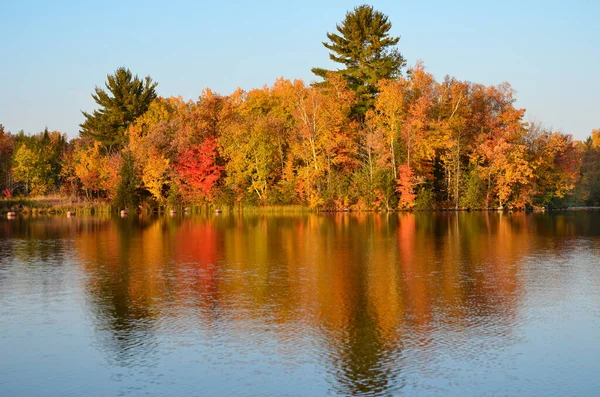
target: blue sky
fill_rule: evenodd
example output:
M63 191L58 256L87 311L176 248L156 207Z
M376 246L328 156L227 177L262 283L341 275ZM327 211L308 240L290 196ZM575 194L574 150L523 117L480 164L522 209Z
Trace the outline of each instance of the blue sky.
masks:
M142 76L149 75L159 83L158 93L163 96L180 95L187 99L196 99L206 86L221 94L229 94L238 86L248 89L273 83L277 77L315 79L309 69L314 66L332 67L322 43L327 31L332 31L348 10L362 2L305 0L301 2L268 1L229 2L175 1L104 1L86 2L5 0L0 6L0 122L11 131L40 132L44 127L65 132L71 137L77 136L79 123L83 121L81 110L91 111L95 105L90 95L95 86L103 84L107 75L122 65ZM439 80L447 74L464 80L493 85L507 80L517 92L517 105L527 109L526 120L542 122L546 126L585 139L600 123L600 1L397 1L371 1L374 7L388 15L393 24L392 34L402 36L398 48L411 65L420 59Z

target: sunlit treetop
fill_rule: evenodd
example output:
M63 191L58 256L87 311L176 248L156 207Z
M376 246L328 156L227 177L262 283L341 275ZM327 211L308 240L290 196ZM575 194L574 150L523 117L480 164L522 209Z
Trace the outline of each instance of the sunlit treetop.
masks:
M100 107L91 113L82 112L86 119L81 125L81 136L90 137L102 143L109 151L122 148L125 143L125 131L132 122L147 111L150 104L157 96L155 89L157 85L148 75L143 80L133 74L129 69L122 67L117 69L113 75L107 75L106 90L96 87L95 92L92 96L94 100Z
M328 42L323 42L324 46L330 50L330 59L340 64L345 68L332 71L321 68L313 68L312 72L327 81L329 73L338 73L343 75L347 80L351 89L356 91L360 100L355 112L359 115L363 115L372 104L372 100L377 92L377 84L379 80L394 78L400 75L401 69L406 62L396 47L400 39L389 34L392 25L386 15L373 9L371 5L361 5L346 13L345 19L341 23L336 25L337 33L327 33Z

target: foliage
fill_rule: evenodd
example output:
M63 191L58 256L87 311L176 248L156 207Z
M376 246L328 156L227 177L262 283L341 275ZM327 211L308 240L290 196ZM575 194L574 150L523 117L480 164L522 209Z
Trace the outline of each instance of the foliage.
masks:
M117 188L116 195L114 199L114 205L119 209L136 210L140 202L140 197L137 193L137 189L139 185L139 180L136 172L135 161L130 152L124 152L122 155L122 164L120 170L120 179Z
M410 209L414 208L416 195L415 194L415 176L412 170L408 164L402 164L398 170L397 189L396 189L399 194L399 209Z
M484 180L480 176L476 169L472 169L466 173L464 191L461 197L460 205L462 208L473 209L483 208L485 206L486 192L486 186Z
M14 139L16 149L11 160L12 164L12 168L10 172L11 176L15 183L20 183L24 194L43 195L52 191L58 189L60 182L59 177L62 166L62 155L66 147L66 140L64 135L56 131L50 132L46 129L42 133L32 136L28 136L23 133L19 133Z
M12 189L11 178L12 159L15 143L15 139L9 132L5 130L4 126L0 123L0 188L7 189L10 194Z
M186 201L192 203L200 201L211 201L217 181L219 180L221 173L223 167L216 164L216 143L214 138L208 138L202 143L194 146L181 154L175 167L175 171L179 182L179 187L178 191Z
M229 95L219 95L206 88L196 100L156 97L155 84L149 77L142 80L123 67L107 77L106 90L97 88L93 96L100 108L85 117L80 136L67 143L63 134L46 130L36 135L10 134L0 125L0 188L8 195L44 194L59 191L74 198L111 201L119 208L149 208L209 203L239 208L254 206L297 206L323 210L400 210L556 207L577 203L600 206L600 130L594 130L586 142L576 142L569 135L524 122L525 110L515 107L514 92L508 83L488 86L447 77L439 83L420 61L404 76L400 74L404 61L396 49L398 38L390 36L391 22L383 14L364 4L349 12L325 45L331 52L331 59L345 67L337 71L312 69L325 80L310 86L299 80L277 79L273 85L246 91L239 89Z
M422 187L419 192L415 200L414 207L415 210L424 211L433 210L435 205L435 199L433 190L429 187Z
M335 27L338 33L327 33L328 42L322 44L331 51L330 56L331 60L344 66L344 69L333 73L341 75L348 83L350 88L356 92L359 99L355 108L357 114L364 115L370 106L375 95L378 91L377 84L381 79L392 79L399 76L401 68L405 65L405 61L396 48L399 38L390 36L391 23L386 15L376 10L370 5L361 5L346 13L345 19ZM312 68L313 73L326 81L330 79L332 71L321 68Z
M581 154L581 178L578 182L576 189L577 195L585 205L600 206L600 128L593 131L591 136L584 142L579 144L578 150Z
M110 151L122 148L126 142L124 133L132 122L147 111L150 104L156 97L155 87L158 85L148 76L143 80L133 75L129 69L122 67L116 70L113 75L107 75L106 90L96 87L92 97L99 107L91 113L82 112L86 120L81 124L81 136L90 137L100 142Z

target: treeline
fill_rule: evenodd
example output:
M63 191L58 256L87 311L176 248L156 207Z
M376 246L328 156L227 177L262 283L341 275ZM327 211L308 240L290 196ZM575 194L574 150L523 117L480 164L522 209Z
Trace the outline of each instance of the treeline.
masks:
M50 132L46 129L37 135L26 135L22 130L17 134L10 134L0 123L0 187L3 196L9 198L16 194L23 195L44 195L51 192L59 191L65 182L63 171L65 158L65 154L69 149L70 145L65 134L55 131Z
M369 6L360 6L349 12L335 34L327 34L332 59L344 66L337 71L312 70L324 80L310 86L299 80L278 79L273 85L223 96L206 89L196 101L156 97L155 84L149 77L142 80L123 67L107 78L106 89L97 88L93 97L100 107L91 114L86 113L79 137L68 142L63 134L45 131L35 136L13 135L0 129L1 169L5 195L38 195L59 191L65 195L114 201L118 207L161 207L208 204L237 206L299 205L332 210L374 210L456 208L525 208L600 204L600 130L595 130L585 142L574 142L571 136L524 122L524 109L515 108L513 91L507 83L490 87L449 77L438 83L420 62L403 73L405 63L395 47L399 39L388 36L391 25L385 16Z

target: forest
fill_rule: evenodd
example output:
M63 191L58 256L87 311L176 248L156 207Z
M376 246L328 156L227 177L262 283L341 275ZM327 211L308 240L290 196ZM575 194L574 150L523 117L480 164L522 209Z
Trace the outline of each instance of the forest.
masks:
M84 111L79 137L69 140L63 132L45 130L37 134L11 133L0 126L0 189L5 198L57 195L79 202L110 203L116 208L148 211L185 206L243 207L300 206L318 210L351 211L459 209L545 209L600 205L600 129L594 130L585 141L575 141L571 135L525 121L525 109L516 108L514 91L508 83L488 86L447 76L438 82L421 61L409 66L398 50L399 37L390 36L391 23L386 15L365 4L349 11L324 43L338 69L313 68L316 82L278 78L272 85L220 95L207 88L194 100L157 96L157 83L149 77L141 78L122 66L107 76L105 87L96 87L92 95L98 107L90 113Z

